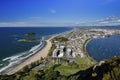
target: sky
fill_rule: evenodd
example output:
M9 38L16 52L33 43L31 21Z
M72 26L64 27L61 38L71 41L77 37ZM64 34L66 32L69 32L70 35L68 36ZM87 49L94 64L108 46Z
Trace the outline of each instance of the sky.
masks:
M120 0L0 0L0 26L38 26L83 26L100 25L119 25L120 23Z

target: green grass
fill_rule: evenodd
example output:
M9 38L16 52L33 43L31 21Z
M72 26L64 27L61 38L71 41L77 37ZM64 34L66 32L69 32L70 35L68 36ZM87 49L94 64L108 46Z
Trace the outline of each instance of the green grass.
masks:
M77 58L75 59L77 63L78 64L75 63L74 65L73 62L70 66L70 62L68 65L62 65L55 68L55 71L59 71L61 75L65 75L68 76L75 73L80 70L84 70L92 66L93 63L92 63L90 59L86 58ZM76 66L77 65L79 66Z
M60 66L56 68L55 67L55 71L59 71L61 75L66 75L67 76L75 73L81 69L77 68L73 68L69 66L64 66L62 65Z
M86 58L77 58L74 60L76 60L78 64L84 64L91 65L91 63L92 63L90 59Z
M29 72L29 75L26 76L22 79L25 80L37 80L36 75L37 74L39 73L35 71L33 72Z
M51 40L55 41L64 42L68 41L68 39L64 37L55 37L55 38Z
M92 66L93 64L94 66L94 62L93 62L88 58L77 58L75 59L78 65L79 63L80 66L80 70L83 70L88 68Z

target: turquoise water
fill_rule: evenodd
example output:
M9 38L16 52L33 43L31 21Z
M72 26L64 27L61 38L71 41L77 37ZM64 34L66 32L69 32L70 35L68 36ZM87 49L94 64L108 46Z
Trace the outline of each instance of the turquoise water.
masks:
M91 57L92 56L95 60L99 61L104 60L110 58L114 56L120 56L120 35L111 35L113 36L103 38L95 39L94 39L87 44L87 50Z

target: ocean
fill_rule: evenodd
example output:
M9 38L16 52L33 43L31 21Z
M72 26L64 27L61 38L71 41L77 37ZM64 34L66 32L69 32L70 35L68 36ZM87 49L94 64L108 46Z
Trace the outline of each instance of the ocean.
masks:
M38 49L39 48L42 46L43 46L41 42L18 42L19 39L23 39L27 37L27 38L38 39L42 39L42 37L47 37L53 35L54 35L65 32L72 30L72 28L68 27L0 27L0 72L1 72L14 65L16 65L20 63L25 59L34 54L35 54L35 53ZM37 34L34 36L25 36L26 33L30 33L28 32L33 32ZM34 51L34 53L30 53L33 51Z

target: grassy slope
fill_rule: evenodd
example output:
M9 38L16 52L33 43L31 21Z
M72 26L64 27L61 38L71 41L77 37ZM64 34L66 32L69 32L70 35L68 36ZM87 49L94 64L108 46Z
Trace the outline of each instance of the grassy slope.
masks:
M94 71L93 68L94 66L91 67L85 70L80 70L77 72L76 73L77 69L78 68L74 68L77 66L73 66L74 62L73 64L72 62L72 67L70 66L69 67L67 66L55 65L52 67L43 71L39 71L38 69L38 71L24 72L17 73L9 76L5 75L4 76L0 76L0 80L119 80L120 78L120 57L114 57L108 60L104 63L100 65L98 64L95 65L97 66ZM58 70L62 71L62 74L68 74L69 72L72 73L73 73L73 74L69 76L65 75L61 75L61 73L57 71ZM69 66L70 65L71 65L70 63Z
M55 71L59 71L61 75L63 75L67 76L75 73L81 69L77 68L73 68L70 66L62 66L64 65L60 66L56 68L55 67Z
M75 80L73 79L78 80L82 80L80 79L85 80L119 80L120 78L120 57L114 57L108 60L104 63L99 66L97 63L96 67L97 66L94 71L93 68L94 66L89 68L85 70L80 71L73 75L69 76L69 79L71 80Z

